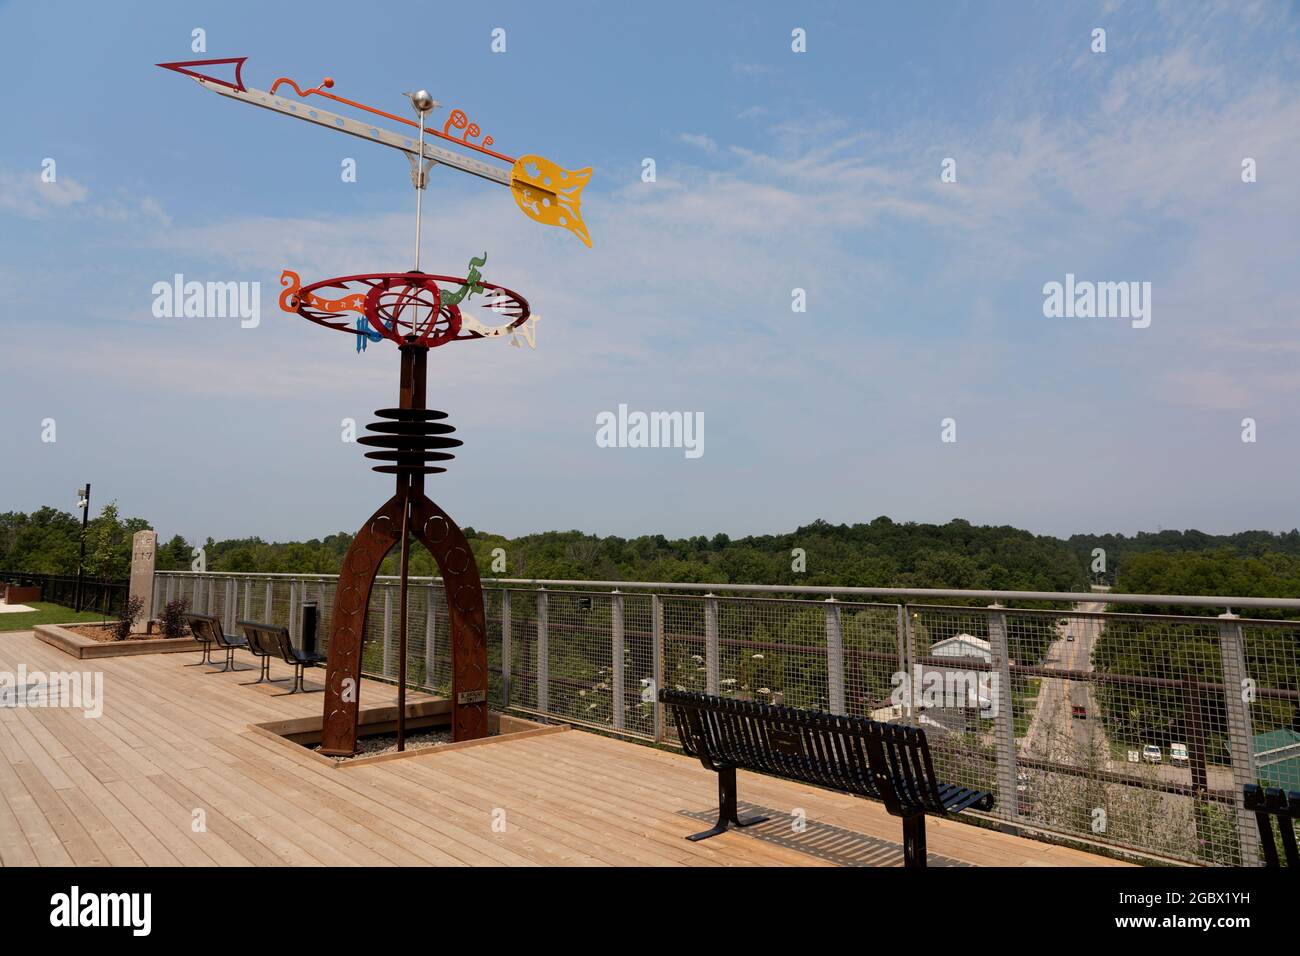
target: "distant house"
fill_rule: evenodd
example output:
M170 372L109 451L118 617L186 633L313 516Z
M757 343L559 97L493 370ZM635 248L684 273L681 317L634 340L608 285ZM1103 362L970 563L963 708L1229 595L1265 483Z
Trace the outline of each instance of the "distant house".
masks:
M960 724L955 725L952 720L935 719L944 717L943 712L935 711L928 713L919 708L912 719L906 718L903 707L891 704L876 709L870 712L870 718L877 721L889 723L903 723L937 731L944 734L955 732L962 732L967 728Z
M1279 729L1252 736L1252 741L1257 777L1268 786L1282 788L1286 790L1300 791L1300 732L1290 729Z
M974 657L979 658L986 663L992 663L993 659L990 641L965 633L961 633L956 636L935 642L931 648L929 656L938 657Z
M991 664L993 659L990 642L964 632L934 643L924 656L928 662L919 666L919 675L913 675L914 708L916 716L925 711L924 719L933 726L948 732L972 732L978 728L979 711L987 715L992 708L994 695L990 680L991 676L985 668L973 669L972 664ZM928 695L937 689L944 702L936 706ZM933 662L936 658L952 662L950 666L936 666ZM894 719L891 715L876 719Z

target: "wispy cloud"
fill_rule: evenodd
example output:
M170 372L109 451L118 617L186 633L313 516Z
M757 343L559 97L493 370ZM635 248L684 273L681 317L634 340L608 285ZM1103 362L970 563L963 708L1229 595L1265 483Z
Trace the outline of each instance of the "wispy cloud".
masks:
M85 186L68 176L56 177L54 181L44 181L40 171L25 171L0 168L0 209L23 218L31 219L40 218L83 202L89 194Z
M679 137L680 141L711 154L718 151L717 143L708 135L700 133L682 133Z

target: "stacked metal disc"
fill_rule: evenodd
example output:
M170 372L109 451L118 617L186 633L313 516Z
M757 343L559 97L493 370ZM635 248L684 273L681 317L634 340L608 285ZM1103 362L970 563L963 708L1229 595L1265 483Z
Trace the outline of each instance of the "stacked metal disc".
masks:
M446 412L430 409L410 409L388 408L375 411L375 415L384 420L368 423L367 430L374 433L358 439L358 443L381 450L366 453L366 458L389 463L375 466L371 469L379 473L403 475L443 473L447 469L429 463L452 460L455 456L447 450L464 444L459 440L448 436L455 431L454 427L441 421L448 417Z

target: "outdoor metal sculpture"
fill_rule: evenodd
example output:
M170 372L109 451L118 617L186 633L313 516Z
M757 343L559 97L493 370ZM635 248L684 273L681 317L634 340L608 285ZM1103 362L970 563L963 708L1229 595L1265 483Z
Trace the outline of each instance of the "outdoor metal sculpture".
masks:
M580 196L592 170L569 171L538 155L513 158L492 149L493 137L474 143L483 131L460 110L453 110L440 130L425 126L425 118L438 105L425 90L409 94L416 122L335 95L330 77L305 92L291 79L279 77L268 93L243 85L243 57L157 64L191 77L206 88L234 99L399 149L407 156L416 193L415 266L407 272L362 274L326 279L303 286L297 272L282 272L280 306L319 325L355 335L358 350L387 338L400 347L399 406L379 409L360 443L372 449L365 457L380 462L372 470L396 476L396 492L361 528L343 560L330 628L321 752L337 756L355 753L365 627L371 589L382 562L395 545L400 547L400 570L397 747L404 750L409 545L412 535L427 547L441 571L451 627L453 740L474 739L488 734L486 628L481 585L474 556L459 526L424 493L424 476L446 471L439 463L453 459L450 449L461 445L445 413L426 407L427 351L453 342L510 335L530 320L529 304L520 294L481 278L488 255L472 257L464 279L420 271L421 197L432 165L445 165L509 187L518 207L531 219L568 230L590 247L590 236L581 217ZM418 128L414 139L302 103L314 95ZM510 165L510 169L426 143L426 134ZM198 73L194 67L233 64L234 82ZM495 318L488 323L468 312L471 303L488 309ZM301 99L295 101L275 96L280 85L290 86Z

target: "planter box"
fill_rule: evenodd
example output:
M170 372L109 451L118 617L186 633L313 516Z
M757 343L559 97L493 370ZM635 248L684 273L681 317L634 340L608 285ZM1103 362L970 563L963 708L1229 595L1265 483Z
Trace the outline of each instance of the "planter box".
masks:
M27 586L7 585L5 589L4 603L12 605L27 604L41 601L42 594L40 586Z
M33 629L38 639L78 659L88 659L149 654L188 652L200 653L202 645L192 638L162 639L129 639L122 641L100 642L57 625L38 625Z
M567 724L547 725L490 710L488 729L496 735L468 741L451 742L404 752L392 752L363 757L336 759L309 749L320 741L323 719L321 715L247 725L250 730L304 754L323 766L341 769L400 759L432 756L451 751L564 732L570 729ZM451 718L451 701L439 698L408 704L406 710L406 725L408 734L433 727L449 726ZM397 706L391 704L360 709L358 723L358 738L396 732Z

